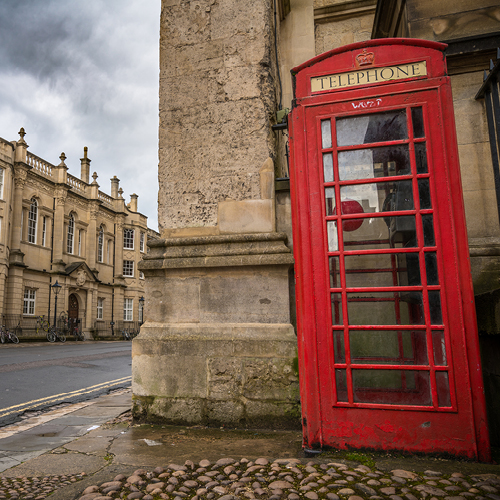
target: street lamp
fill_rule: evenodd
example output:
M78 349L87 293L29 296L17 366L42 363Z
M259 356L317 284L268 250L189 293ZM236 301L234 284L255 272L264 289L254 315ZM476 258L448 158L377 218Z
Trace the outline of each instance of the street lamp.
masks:
M55 330L57 326L56 320L57 322L57 302L58 294L62 288L62 286L58 283L57 279L54 285L51 286L55 295L54 317L54 326Z
M141 327L144 322L144 304L145 300L143 296L142 295L139 299L140 309L141 310L140 323Z

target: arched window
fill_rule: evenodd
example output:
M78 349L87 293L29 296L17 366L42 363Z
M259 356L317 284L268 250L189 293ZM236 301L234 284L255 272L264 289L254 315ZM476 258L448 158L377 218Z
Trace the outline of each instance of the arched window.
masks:
M104 237L104 233L102 225L101 224L99 231L98 237L97 254L98 262L103 262L103 255Z
M70 214L68 223L67 244L67 251L68 255L73 253L74 245L74 230L75 226L74 215Z
M37 218L38 214L38 203L36 199L32 198L29 212L28 217L28 243L36 243Z

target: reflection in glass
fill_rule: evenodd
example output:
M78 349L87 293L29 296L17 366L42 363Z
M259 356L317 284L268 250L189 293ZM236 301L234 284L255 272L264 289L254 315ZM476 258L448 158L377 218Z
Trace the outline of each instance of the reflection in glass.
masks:
M429 302L430 316L431 324L443 324L442 317L441 306L440 295L439 291L434 290L428 292Z
M359 364L409 364L414 365L419 364L428 365L426 335L425 331L389 331L380 330L372 331L350 331L350 346L351 362Z
M344 336L344 331L333 331L334 351L335 363L345 363L345 359Z
M358 202L361 206L364 213L373 213L385 211L414 210L412 186L412 180L406 180L404 181L393 181L343 186L341 188L341 200L353 200ZM346 213L342 204L342 213ZM348 213L356 213L352 211Z
M334 221L327 221L327 225L328 247L328 251L331 252L338 251L338 238L337 233L336 222Z
M417 108L412 108L411 112L412 118L413 132L414 138L421 138L425 137L424 128L423 118L422 107L415 107Z
M331 187L325 188L326 215L328 216L333 215L336 213L334 212L335 206L335 188Z
M353 287L417 286L421 285L418 253L402 253L400 254L374 254L346 255L345 261L346 287Z
M429 186L429 179L418 179L418 185L420 204L420 209L432 209L431 202L431 198Z
M426 143L417 143L414 145L415 151L415 155L417 171L417 174L423 174L428 172L427 160L426 147Z
M324 178L324 182L333 182L334 180L333 163L333 157L332 153L327 153L323 154L323 164Z
M337 401L342 402L348 402L347 386L346 369L336 369L335 374L337 394Z
M347 294L347 300L349 324L354 325L419 325L424 324L424 315L423 308L422 293L417 291L410 292L355 292Z
M407 175L411 175L411 170L408 145L400 145L396 146L387 146L358 150L338 152L339 172L340 180L347 180L366 179L382 177Z
M332 321L332 325L343 325L342 312L342 308L341 293L332 293L331 296Z
M439 285L438 270L436 252L426 252L425 255L426 274L427 278L427 285Z
M435 246L435 241L433 225L433 214L427 214L422 216L423 229L424 237L424 246Z
M388 404L430 406L432 402L430 384L430 376L428 371L410 370L386 370L352 369L353 385L353 390L354 402Z
M331 123L329 119L327 120L323 120L322 119L321 124L322 148L324 149L333 147L332 146L331 127Z
M432 341L433 345L434 361L435 365L439 366L443 366L447 365L447 360L444 333L443 331L432 331Z
M406 113L404 109L381 113L336 119L337 141L338 146L345 146L406 139L408 138L406 119Z
M330 288L337 288L341 286L340 276L339 257L334 256L330 256L329 259L330 281Z
M443 372L439 371L440 372L436 372L436 384L438 400L438 407L451 407L451 400L450 393L448 376L448 372L444 371Z
M345 251L358 250L400 248L413 248L417 246L416 244L415 215L407 216L380 217L359 219L357 218L348 220L354 224L357 222L360 226L357 230L344 232L344 247Z

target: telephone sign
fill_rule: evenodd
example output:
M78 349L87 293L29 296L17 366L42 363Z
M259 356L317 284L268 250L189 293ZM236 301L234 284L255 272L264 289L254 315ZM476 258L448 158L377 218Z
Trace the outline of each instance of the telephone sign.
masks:
M444 44L412 39L382 39L350 45L319 56L294 69L295 101L289 120L292 161L290 177L296 273L299 355L304 444L308 448L349 448L398 449L412 452L445 453L488 461L490 454L462 196L450 83L445 71Z

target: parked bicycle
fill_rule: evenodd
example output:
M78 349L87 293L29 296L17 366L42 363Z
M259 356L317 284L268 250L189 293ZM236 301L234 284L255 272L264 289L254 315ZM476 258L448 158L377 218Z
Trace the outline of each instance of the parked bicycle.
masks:
M58 340L64 343L66 341L66 337L64 333L58 332L55 327L50 327L46 337L48 341L52 343L56 342L56 340Z
M127 330L122 330L122 335L124 340L130 341L132 340L132 336L130 334Z
M43 331L48 332L49 328L49 323L46 319L45 321L45 316L39 316L37 317L36 326L36 331L37 335L40 331Z
M75 325L72 330L72 333L75 338L75 341L79 341L77 340L83 341L85 340L85 336L79 331L78 325Z
M7 330L5 326L1 326L3 327L0 327L0 342L3 344L7 342L11 342L17 344L19 343L19 339L16 334L8 330Z

